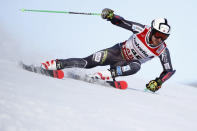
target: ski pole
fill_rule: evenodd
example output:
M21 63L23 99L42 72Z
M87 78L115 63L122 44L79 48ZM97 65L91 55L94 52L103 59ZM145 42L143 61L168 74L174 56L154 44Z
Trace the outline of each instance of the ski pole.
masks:
M59 11L45 10L40 10L26 9L21 9L22 12L40 12L53 13L59 13L70 14L74 14L87 15L97 15L98 16L102 14L99 13L91 13L77 12L73 12L63 11Z

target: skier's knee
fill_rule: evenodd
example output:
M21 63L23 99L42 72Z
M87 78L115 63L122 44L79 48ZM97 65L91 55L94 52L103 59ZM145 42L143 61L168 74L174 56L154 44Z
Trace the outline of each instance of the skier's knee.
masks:
M136 73L140 70L141 66L141 63L138 61L134 61L124 66L117 66L116 69L116 75L119 76L125 76L132 75Z
M103 50L105 51L100 51L93 54L83 59L87 61L87 64L85 68L93 68L93 67L105 65L105 64L107 57L107 50Z
M107 50L103 51L100 51L93 54L93 56L92 61L99 64L103 64L106 60L107 56Z
M135 61L129 64L130 68L131 66L131 72L130 70L131 75L137 73L141 68L141 63L139 61Z

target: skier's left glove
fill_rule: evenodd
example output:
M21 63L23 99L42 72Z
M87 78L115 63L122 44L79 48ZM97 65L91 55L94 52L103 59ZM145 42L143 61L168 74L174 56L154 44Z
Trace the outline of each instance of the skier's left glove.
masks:
M146 88L151 91L154 92L155 92L161 88L162 83L161 79L157 78L155 80L151 80L147 85L146 83Z

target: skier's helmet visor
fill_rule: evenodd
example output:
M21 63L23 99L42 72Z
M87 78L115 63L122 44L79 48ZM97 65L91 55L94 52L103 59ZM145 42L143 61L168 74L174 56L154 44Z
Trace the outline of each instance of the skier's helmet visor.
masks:
M154 37L158 39L159 38L160 38L164 41L165 40L169 37L169 34L165 34L155 29L152 29L152 33L154 36Z

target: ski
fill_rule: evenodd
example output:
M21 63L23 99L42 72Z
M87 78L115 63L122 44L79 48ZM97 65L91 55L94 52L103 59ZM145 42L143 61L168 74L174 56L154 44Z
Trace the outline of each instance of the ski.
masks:
M107 81L107 83L108 83L113 87L119 89L127 89L128 85L126 81Z
M73 72L66 72L66 74L63 74L65 73L61 70L46 70L40 67L32 65L27 65L21 62L20 65L23 69L31 72L37 73L43 75L49 76L54 78L63 79L65 76L66 75L66 77L78 80L84 81L90 83L97 84L99 85L112 87L118 89L123 89L121 90L127 89L128 85L126 81L106 81L99 79L94 79L90 77L86 74L81 74Z
M73 79L79 80L90 83L101 85L107 87L112 87L118 89L123 89L121 90L127 89L128 85L126 81L107 81L99 79L95 79L91 77L89 77L89 75L81 73L82 74L80 74L76 72L69 72L69 71L65 73L66 77Z
M27 65L21 62L20 65L23 69L28 71L44 75L49 76L54 78L63 79L64 77L64 72L61 70L46 70L40 67L39 67L32 65Z

